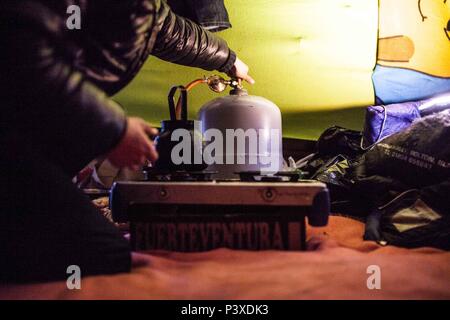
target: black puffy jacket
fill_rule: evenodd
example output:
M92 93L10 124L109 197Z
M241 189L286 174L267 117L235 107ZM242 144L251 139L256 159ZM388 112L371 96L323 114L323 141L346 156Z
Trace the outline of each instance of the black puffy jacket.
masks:
M16 130L27 133L33 143L42 144L44 148L61 155L67 161L74 157L78 161L87 161L108 151L118 143L125 129L126 123L124 112L108 96L115 94L133 79L150 54L170 62L212 70L227 72L233 67L236 57L224 41L191 22L175 15L163 0L2 0L0 4L0 103L1 135ZM66 8L71 5L78 5L81 9L81 30L69 30L66 25L69 15Z

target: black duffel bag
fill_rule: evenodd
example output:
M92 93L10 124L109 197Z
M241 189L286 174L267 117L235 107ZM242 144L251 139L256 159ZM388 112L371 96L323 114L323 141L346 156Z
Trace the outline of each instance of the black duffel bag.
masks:
M372 199L375 207L368 217L366 223L365 239L378 241L406 247L431 246L449 250L450 243L450 132L450 110L416 120L411 127L385 139L364 155L360 165L357 170L356 188L361 195L365 195Z
M445 111L415 121L414 124L407 129L391 136L385 139L365 154L363 162L366 176L376 175L393 178L400 181L413 188L419 188L432 185L437 184L450 178L450 111Z

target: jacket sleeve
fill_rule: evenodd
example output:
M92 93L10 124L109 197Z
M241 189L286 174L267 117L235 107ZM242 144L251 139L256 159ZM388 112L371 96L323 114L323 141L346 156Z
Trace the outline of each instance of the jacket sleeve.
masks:
M173 13L165 2L161 0L156 23L156 27L159 31L153 49L152 54L160 59L178 64L201 68L207 70L217 70L221 72L228 73L233 66L236 59L236 54L230 49L225 41L191 21L181 17Z
M83 75L71 66L70 59L64 52L65 46L57 40L59 27L57 17L52 15L46 8L37 4L35 8L30 8L34 3L29 3L27 9L11 11L3 16L0 34L0 45L2 49L0 63L3 75L8 79L3 86L1 95L6 99L11 101L7 110L3 111L2 122L6 119L9 125L19 129L27 126L39 135L53 137L56 147L66 148L70 155L80 154L84 160L88 155L92 159L107 152L118 143L126 128L126 117L120 107L95 86L85 79ZM40 19L33 22L33 17L23 15L29 11L35 16L45 16L49 19Z

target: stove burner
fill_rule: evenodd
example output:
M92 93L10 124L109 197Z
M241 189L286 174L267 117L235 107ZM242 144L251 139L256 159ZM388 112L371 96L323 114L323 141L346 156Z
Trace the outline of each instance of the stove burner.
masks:
M238 172L241 181L250 182L295 182L299 181L302 177L302 173L299 171L281 171L274 174L265 174L258 171L245 171L243 172Z
M146 181L172 182L187 182L208 181L212 181L214 180L212 176L217 172L213 171L162 171L151 167L147 167L143 169Z
M170 182L198 182L219 181L214 177L217 172L215 171L164 171L151 167L144 167L143 171L145 176L145 181ZM269 174L258 171L248 171L236 172L240 179L219 180L222 181L231 181L254 182L297 182L302 179L303 173L298 170L296 171L281 171L273 174Z

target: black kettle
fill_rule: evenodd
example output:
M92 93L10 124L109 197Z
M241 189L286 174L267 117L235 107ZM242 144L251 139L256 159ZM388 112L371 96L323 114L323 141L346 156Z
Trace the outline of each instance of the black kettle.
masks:
M192 120L188 120L188 112L187 89L183 86L175 86L170 89L168 96L168 102L170 114L170 120L165 120L161 122L161 130L155 141L156 149L159 154L159 158L154 165L155 169L162 172L190 171L189 172L201 171L207 168L202 156L203 146L203 138L198 135L202 132L195 132L195 122ZM180 90L180 98L178 106L182 110L177 110L174 99L178 90ZM173 133L178 130L179 135L173 137ZM177 113L180 113L182 119L177 119ZM190 147L181 148L182 143L185 147L188 143ZM188 138L188 141L181 141ZM184 152L191 153L186 155ZM181 134L182 138L179 137Z

